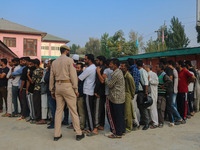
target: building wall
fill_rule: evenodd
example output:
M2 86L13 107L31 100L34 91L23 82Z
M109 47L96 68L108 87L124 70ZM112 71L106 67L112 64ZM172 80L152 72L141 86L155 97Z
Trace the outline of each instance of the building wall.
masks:
M180 60L184 61L187 60L191 61L194 66L199 69L200 69L200 54L195 54L191 55L185 55L177 56L167 57L163 57L161 58L166 58L168 62L170 60L176 61L175 62ZM152 65L152 70L155 71L156 71L156 67L155 67L158 62L159 64L159 61L160 57L156 57L158 58L152 58L142 59L144 64L148 64Z
M41 56L58 56L62 55L60 53L60 47L61 45L65 45L65 42L41 42Z
M40 60L41 60L41 35L33 35L17 34L1 33L0 34L0 39L3 43L3 38L6 37L16 38L16 47L8 47L19 57L23 57L24 43L24 38L29 39L36 39L37 41L37 56L28 56L32 58L32 59L37 58Z

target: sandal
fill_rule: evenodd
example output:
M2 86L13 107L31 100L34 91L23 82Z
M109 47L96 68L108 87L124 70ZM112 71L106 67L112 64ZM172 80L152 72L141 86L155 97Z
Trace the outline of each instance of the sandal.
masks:
M66 128L70 129L74 129L73 126L74 125L71 125Z
M149 128L152 129L154 129L158 127L158 125L153 125Z
M83 130L82 133L87 133L85 134L92 132L90 130L86 129L87 130Z
M169 123L169 127L174 127L174 123Z
M111 139L118 138L122 138L122 136L119 136L112 134L107 137L109 138L113 138Z
M98 133L90 132L85 135L90 136L98 135Z

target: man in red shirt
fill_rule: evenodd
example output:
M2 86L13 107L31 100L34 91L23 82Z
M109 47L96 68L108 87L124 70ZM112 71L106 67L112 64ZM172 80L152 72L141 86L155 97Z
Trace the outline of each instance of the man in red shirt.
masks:
M188 85L190 82L194 82L195 80L195 76L193 75L187 70L183 68L185 66L183 61L179 61L175 64L177 65L178 77L178 89L177 104L178 110L181 116L184 120L186 119L187 109L187 97L188 89Z

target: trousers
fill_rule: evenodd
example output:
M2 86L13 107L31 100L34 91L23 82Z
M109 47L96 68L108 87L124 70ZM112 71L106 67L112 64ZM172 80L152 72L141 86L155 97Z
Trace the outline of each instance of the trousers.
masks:
M166 105L166 101L165 96L159 95L158 96L157 104L158 114L158 118L159 124L164 124L164 120Z
M7 90L7 112L8 114L12 114L12 87L8 87Z
M27 117L28 117L30 112L29 111L28 102L26 94L26 89L23 89L22 92L22 100L21 98L22 102L22 108L23 106L22 111L22 116Z
M132 98L131 100L131 95L129 93L125 93L125 106L124 111L125 125L127 129L132 130L133 128L133 121L135 118L134 110L133 105Z
M56 106L57 106L56 110L55 119L55 126L54 135L55 137L59 137L61 134L61 125L63 112L65 104L66 102L69 109L71 115L73 127L74 127L77 136L78 135L82 135L82 132L80 128L80 124L79 117L77 111L77 98L75 94L74 90L71 83L60 83L56 82L55 87Z
M95 115L94 120L95 118L94 123L96 128L100 126L104 126L105 124L105 96L101 96L100 98L95 98L94 103L95 101L95 107L94 111Z
M33 100L33 93L28 93L27 97L27 101L30 112L30 117L33 121L35 118L35 112Z
M34 90L33 95L33 100L35 115L35 120L37 121L41 120L41 92L37 90Z
M83 97L78 97L77 100L77 105L78 113L80 117L80 126L81 130L84 130L86 126L86 121L85 110L84 101Z
M5 103L6 109L7 112L7 87L0 87L0 110L3 110L3 98Z

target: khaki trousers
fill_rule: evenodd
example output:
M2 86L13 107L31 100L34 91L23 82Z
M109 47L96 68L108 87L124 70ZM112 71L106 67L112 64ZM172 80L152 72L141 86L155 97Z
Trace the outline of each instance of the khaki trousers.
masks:
M56 92L55 90L56 102L57 107L56 109L55 120L55 124L54 137L59 137L61 134L61 124L65 102L66 102L70 112L72 120L73 126L76 132L76 135L82 135L82 132L80 128L79 117L77 111L77 98L75 94L74 90L71 83L56 83L55 86Z
M133 128L133 121L135 118L134 110L133 106L133 102L132 101L131 96L130 94L126 92L125 95L125 107L124 111L125 125L127 129L132 130Z
M85 109L84 101L83 97L81 97L77 98L78 113L80 117L80 124L81 130L84 130L86 126L86 117L85 112L86 114Z

